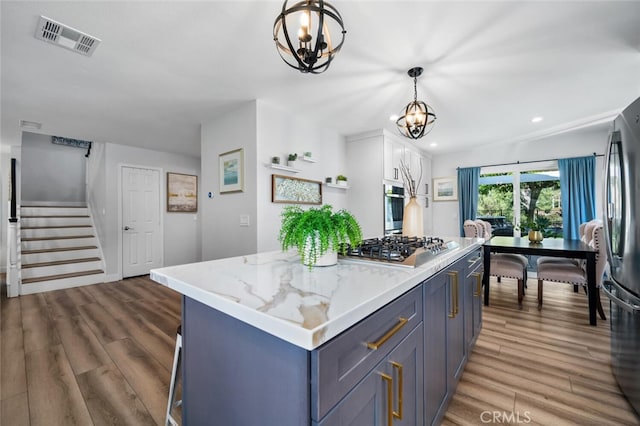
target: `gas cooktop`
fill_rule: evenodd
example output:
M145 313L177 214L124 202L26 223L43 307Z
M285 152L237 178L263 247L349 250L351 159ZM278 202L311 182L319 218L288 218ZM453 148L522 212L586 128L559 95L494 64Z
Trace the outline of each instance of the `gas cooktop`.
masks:
M449 241L436 237L412 237L391 235L386 237L366 239L358 247L349 247L345 255L340 257L345 259L378 263L383 263L391 265L413 268L421 265L441 254L449 251L459 246L457 242Z

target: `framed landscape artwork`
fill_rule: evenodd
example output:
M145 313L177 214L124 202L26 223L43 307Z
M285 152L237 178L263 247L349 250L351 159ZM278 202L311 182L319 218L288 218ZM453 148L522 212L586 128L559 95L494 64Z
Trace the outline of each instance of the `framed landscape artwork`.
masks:
M177 173L167 172L167 212L197 212L197 193L198 189L197 184L197 176Z
M322 204L322 182L281 175L272 174L272 202L277 203L306 204Z
M219 155L219 192L221 193L243 192L244 188L244 167L243 148L234 150Z
M441 178L433 178L433 201L454 201L458 199L457 190L457 177L443 177Z

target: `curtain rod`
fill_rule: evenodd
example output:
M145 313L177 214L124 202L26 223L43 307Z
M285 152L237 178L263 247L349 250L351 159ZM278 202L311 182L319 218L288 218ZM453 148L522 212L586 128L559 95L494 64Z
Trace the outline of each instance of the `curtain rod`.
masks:
M526 161L519 161L507 163L493 164L487 165L477 166L475 166L480 168L489 167L493 167L510 165L514 165L525 164L542 162L549 161L555 161L559 160L558 158L555 158L551 159L536 160ZM602 157L605 155L603 154L597 154L595 151L593 154L594 157ZM460 166L455 169L460 170ZM566 158L570 158L572 157L568 157Z

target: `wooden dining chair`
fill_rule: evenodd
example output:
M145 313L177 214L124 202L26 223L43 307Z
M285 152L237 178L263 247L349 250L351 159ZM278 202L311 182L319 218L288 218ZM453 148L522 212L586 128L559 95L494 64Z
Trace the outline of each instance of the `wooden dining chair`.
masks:
M582 262L577 263L575 262L555 263L547 262L542 263L538 262L538 309L542 309L543 297L543 281L561 282L570 284L583 286L587 292L587 280L586 265ZM596 288L597 309L600 316L605 321L606 319L600 299L599 290L607 262L606 245L603 226L601 223L591 227L585 227L585 234L591 233L592 237L589 245L597 250L596 257Z

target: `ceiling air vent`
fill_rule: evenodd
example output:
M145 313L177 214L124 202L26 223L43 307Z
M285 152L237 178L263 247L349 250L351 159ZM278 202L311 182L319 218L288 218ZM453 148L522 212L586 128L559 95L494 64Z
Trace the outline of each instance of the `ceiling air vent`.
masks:
M44 16L40 16L35 35L36 38L65 48L69 49L86 56L91 56L99 44L101 40L53 20Z

